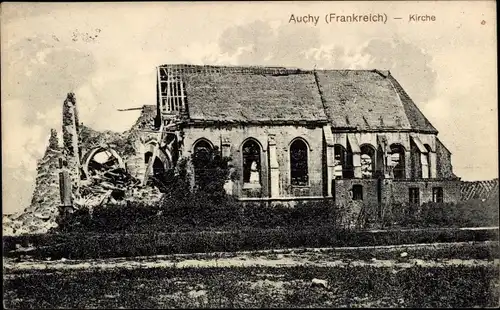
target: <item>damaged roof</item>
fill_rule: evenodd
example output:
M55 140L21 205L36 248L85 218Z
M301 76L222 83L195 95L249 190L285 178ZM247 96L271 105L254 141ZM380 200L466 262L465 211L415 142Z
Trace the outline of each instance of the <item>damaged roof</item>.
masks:
M370 70L322 70L317 72L318 86L325 104L325 109L333 128L354 128L364 130L376 130L399 129L423 131L436 133L436 130L419 110L410 98L388 71Z
M253 74L221 71L212 73L185 73L183 77L190 119L196 121L220 121L242 123L279 122L322 122L326 124L328 120L325 114L315 80L313 75L298 73L294 74L263 72L256 72Z
M157 113L157 106L155 105L146 105L142 106L140 115L136 122L132 127L132 128L139 129L154 130L156 129L155 125L155 121Z
M293 68L273 67L245 67L178 65L164 65L160 68L167 68L182 78L187 102L189 120L193 122L266 123L330 123L333 128L373 131L377 130L409 130L433 133L438 132L421 112L401 86L391 75L389 71L369 70L302 70Z

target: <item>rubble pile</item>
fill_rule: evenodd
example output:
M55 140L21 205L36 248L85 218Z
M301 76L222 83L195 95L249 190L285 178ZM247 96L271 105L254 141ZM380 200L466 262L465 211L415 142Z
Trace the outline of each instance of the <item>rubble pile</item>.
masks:
M133 145L134 137L131 137L130 132L119 133L107 130L105 131L97 131L83 124L82 123L79 127L78 139L80 147L84 152L103 145L113 145L116 150L118 150L121 155L124 156L134 155L135 151Z
M59 186L58 163L62 153L58 145L57 132L52 128L47 149L42 159L38 161L36 183L32 198L31 204L23 211L15 214L3 216L3 231L4 235L14 235L27 234L46 233L52 228L57 227L57 218L59 214L60 197Z
M145 187L135 187L131 188L126 192L126 196L125 201L132 202L142 202L147 201L150 205L158 202L163 198L163 194L157 187L151 186Z
M49 144L43 158L38 162L36 183L31 203L25 210L16 214L3 216L3 235L13 235L45 233L58 226L57 222L62 212L83 208L93 209L98 206L138 203L154 204L162 199L162 192L153 184L143 184L142 178L147 174L143 169L143 154L137 154L137 146L150 135L156 139L159 133L145 133L140 130L156 128L156 106L144 107L140 118L130 130L122 133L109 131L99 132L85 126L79 122L76 99L73 93L69 93L63 105L62 122L63 143L60 147L56 130L52 129ZM127 160L128 168L123 159Z
M78 209L85 207L91 210L95 207L112 204L116 205L147 202L148 204L161 201L162 194L158 188L149 184L145 187L139 179L133 177L127 170L122 160L116 157L103 146L103 152L109 155L107 159L102 162L93 159L89 161L84 179L79 181L79 187L76 195L73 195L73 208ZM58 227L57 220L60 213L61 199L59 173L59 160L63 155L58 143L55 129L51 134L49 145L44 156L38 163L35 189L30 206L21 212L3 216L3 235L39 234L46 233L51 229Z
M129 202L142 201L152 202L161 200L161 194L158 189L150 187L142 187L141 181L131 176L125 168L120 160L107 150L103 152L109 157L103 162L99 162L93 159L90 160L87 170L88 175L85 180L80 181L80 197L75 200L75 208L87 207L91 209L100 205L113 204L117 205Z

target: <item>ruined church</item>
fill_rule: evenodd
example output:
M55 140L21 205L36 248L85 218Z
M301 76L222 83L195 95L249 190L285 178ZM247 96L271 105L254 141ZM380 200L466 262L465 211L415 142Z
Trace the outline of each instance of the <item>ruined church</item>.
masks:
M174 167L180 158L189 158L192 153L215 150L230 158L231 173L225 185L226 191L241 201L287 202L330 199L340 203L368 202L381 204L392 203L456 202L460 197L460 180L452 171L450 151L441 143L436 130L389 71L371 70L306 70L276 67L238 67L182 65L162 65L157 68L157 104L143 106L140 118L127 135L128 150L111 144L89 145L79 132L76 105L68 104L66 110L68 115L63 126L67 164L74 186L79 189L95 176L101 180L104 163L96 159L96 155L108 154L118 168L126 171L137 183L137 188L148 187L148 178ZM190 165L193 187L196 183L196 169ZM112 190L117 178L107 187Z

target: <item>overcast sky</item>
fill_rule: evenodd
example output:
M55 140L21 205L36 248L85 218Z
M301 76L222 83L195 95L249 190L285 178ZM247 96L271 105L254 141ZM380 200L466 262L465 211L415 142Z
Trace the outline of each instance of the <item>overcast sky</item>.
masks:
M4 214L24 210L31 198L36 172L36 160L40 159L48 143L50 127L61 131L61 108L67 92L75 92L82 122L98 130L126 131L138 116L138 112L116 112L118 108L136 107L156 102L155 66L166 63L253 65L274 65L310 68L389 69L440 133L439 137L450 150L455 173L465 180L489 179L498 177L496 52L496 9L494 1L424 2L341 2L212 3L80 3L56 4L2 3L1 27L2 191ZM324 18L327 13L342 15L380 13L388 15L387 23L326 24ZM289 23L291 13L297 16L320 15L318 25ZM408 22L408 14L435 15L437 21L416 23Z

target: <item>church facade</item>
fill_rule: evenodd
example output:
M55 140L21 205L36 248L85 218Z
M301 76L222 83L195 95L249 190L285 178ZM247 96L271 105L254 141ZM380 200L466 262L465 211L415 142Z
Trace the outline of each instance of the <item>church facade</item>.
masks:
M244 202L251 201L287 202L332 199L339 203L393 203L456 202L460 197L460 180L452 171L451 154L438 138L438 132L422 113L390 72L375 70L306 70L276 67L236 67L177 65L157 66L157 105L143 107L135 144L137 156L126 159L125 164L133 175L140 178L174 166L179 158L189 157L196 152L216 148L225 156L231 157L231 172L225 187L227 192ZM194 185L196 176L195 168L190 166Z

